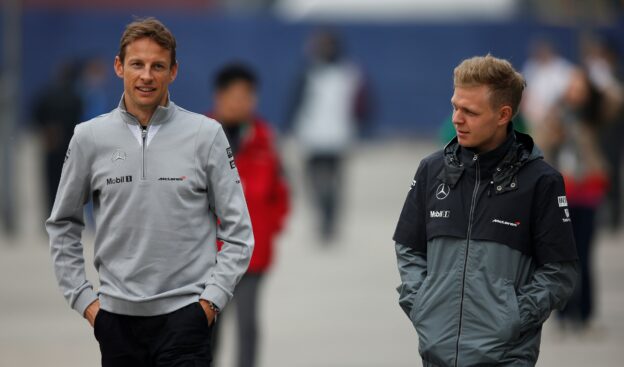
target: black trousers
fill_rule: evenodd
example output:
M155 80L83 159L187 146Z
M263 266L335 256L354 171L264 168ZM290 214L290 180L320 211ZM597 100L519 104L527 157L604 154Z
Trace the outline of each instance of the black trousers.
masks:
M259 273L246 273L242 278L236 287L236 291L232 301L234 308L237 321L237 333L238 349L236 367L253 367L257 365L258 349L260 342L260 326L258 318L260 298L259 291L263 278L263 274ZM218 349L221 324L217 324L215 327L213 349L213 354L216 358L219 348ZM224 311L229 313L232 307Z
M306 163L306 172L313 200L316 205L319 219L320 229L320 234L323 240L328 241L334 238L336 230L338 213L341 202L341 196L343 176L343 172L342 157L337 154L317 154L309 157Z
M211 347L212 337L212 327L208 325L208 321L204 311L199 303L194 303L168 314L148 317L120 315L100 310L95 320L94 332L100 346L103 367L210 367L212 359Z
M570 214L580 265L579 278L574 292L560 315L563 318L586 323L590 320L593 314L594 303L593 284L593 272L592 263L593 243L596 226L595 222L596 208L590 207L581 207L569 206Z

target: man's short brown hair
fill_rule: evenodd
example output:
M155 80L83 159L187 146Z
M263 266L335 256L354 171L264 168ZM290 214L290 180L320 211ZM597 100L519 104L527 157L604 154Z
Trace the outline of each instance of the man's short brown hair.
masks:
M523 91L526 85L525 81L521 74L516 71L509 61L497 58L488 53L486 56L476 56L465 60L458 65L454 70L454 87L469 87L483 85L487 85L490 90L490 101L493 108L498 108L504 105L509 105L512 109L512 115L515 116L518 111L522 96Z
M165 25L155 18L149 17L150 18L138 19L127 25L120 41L120 46L118 56L123 64L126 52L126 48L130 43L143 38L150 38L162 47L170 51L171 57L171 67L177 63L176 56L176 42L175 38L169 29L164 26Z

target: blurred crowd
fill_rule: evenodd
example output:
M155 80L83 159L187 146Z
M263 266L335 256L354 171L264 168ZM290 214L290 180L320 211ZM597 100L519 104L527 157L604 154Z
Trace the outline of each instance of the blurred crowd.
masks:
M237 290L234 309L238 321L239 367L255 365L260 335L257 306L264 274L270 270L272 247L286 220L292 188L280 156L280 135L291 135L302 155L309 203L315 213L313 226L318 234L318 243L323 246L339 243L346 166L350 152L371 119L373 108L370 86L360 63L348 57L339 31L324 28L311 33L303 50L305 62L300 68L299 78L292 81L292 100L284 102L284 109L289 111L286 125L279 131L257 111L260 81L252 63L231 62L224 64L212 80L215 94L205 105L214 107L208 114L222 123L233 148L233 153L240 171L249 205L257 243L252 266ZM586 35L581 41L579 61L568 60L558 52L557 45L545 38L536 39L530 47L530 56L522 68L527 84L520 116L514 122L515 127L532 135L548 161L562 173L565 179L569 212L582 265L580 282L573 299L559 317L563 329L576 331L590 328L595 306L595 292L592 262L597 228L620 229L622 224L622 164L624 127L624 56L614 40ZM45 193L44 217L50 213L67 147L76 124L109 111L118 102L109 99L106 93L111 61L93 57L65 62L33 101L31 112L40 139L44 171L42 189ZM455 134L449 119L444 122L441 135L445 142ZM273 6L274 1L259 1L257 7ZM237 7L238 2L230 2L228 6Z
M614 230L620 228L622 221L622 147L621 140L624 135L624 76L622 68L622 56L612 40L586 34L581 41L581 56L578 63L571 62L558 53L555 45L546 39L537 39L531 47L531 55L522 72L527 82L522 111L536 142L544 153L545 159L560 171L564 177L569 208L567 214L572 220L574 235L581 265L579 283L571 300L559 316L560 326L564 329L589 331L595 311L595 281L593 261L597 229L603 227Z

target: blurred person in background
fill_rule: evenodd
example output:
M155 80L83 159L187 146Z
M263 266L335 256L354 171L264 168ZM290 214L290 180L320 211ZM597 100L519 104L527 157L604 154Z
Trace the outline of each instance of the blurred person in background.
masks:
M81 68L81 72L78 89L84 102L82 121L85 121L105 113L110 110L109 102L107 97L106 90L108 78L108 65L99 57L90 57L85 60Z
M57 281L69 305L88 321L100 346L102 366L210 366L212 358L212 329L218 314L231 299L236 285L247 269L253 247L253 235L243 192L227 139L220 124L202 115L189 112L175 105L169 97L169 85L177 78L176 39L162 23L153 18L135 20L127 26L121 38L114 66L117 76L123 80L124 92L118 107L109 113L77 125L69 145L53 210L46 223ZM100 287L97 293L86 278L81 237L84 226L83 207L89 197L93 196L96 225L94 252L94 266L99 275ZM216 239L224 243L217 252Z
M554 107L547 120L549 134L546 140L548 144L545 148L550 150L553 165L562 173L565 183L570 216L580 262L580 270L578 284L573 295L565 308L558 314L563 328L570 326L574 329L587 330L593 314L594 306L594 279L592 263L593 245L596 227L596 212L603 200L608 186L607 166L598 143L598 136L603 98L600 92L592 84L586 71L582 69L574 69L570 82L562 98Z
M108 75L108 66L100 57L90 57L82 62L81 69L80 78L78 82L78 90L83 102L83 112L81 121L86 121L110 111L110 107L106 92L106 86ZM90 199L85 208L86 226L92 233L95 227L95 221L93 215L93 201Z
M624 152L622 141L624 137L624 76L621 69L621 59L614 41L606 38L592 37L585 42L583 49L583 64L588 73L589 78L592 84L602 94L602 101L599 112L601 121L598 132L601 150L609 167L608 175L610 184L606 199L604 202L609 225L614 230L618 229L622 222L622 172L622 156Z
M325 29L313 33L308 44L309 61L299 80L294 96L294 100L288 122L305 156L306 178L317 213L320 237L325 245L331 242L336 234L342 198L345 160L356 136L359 124L363 124L369 116L369 106L364 78L359 68L345 57L342 44L337 34Z
M570 62L558 54L554 46L549 40L543 38L534 40L530 47L530 56L523 67L522 74L525 78L527 84L522 103L522 112L528 123L530 131L538 146L542 147L543 126L545 118L554 105L560 100L568 85L573 66Z
M82 119L84 110L83 101L78 90L78 84L80 76L80 68L77 62L70 61L62 64L55 79L41 91L34 103L34 118L36 125L40 132L42 141L45 178L46 216L51 212L59 183L67 149L75 127Z
M425 366L534 366L539 353L542 326L554 309L562 309L572 293L577 275L577 255L565 197L564 183L561 175L545 162L530 136L514 130L511 120L518 110L525 84L523 77L507 61L489 55L465 60L454 69L453 121L458 135L446 147L421 161L401 213L394 236L399 271L401 279L399 303L414 325L419 337L419 350Z
M231 146L235 164L238 169L249 211L255 240L255 245L249 268L237 286L237 291L233 301L236 313L238 349L236 366L241 367L252 367L257 364L261 333L261 324L258 319L260 304L261 287L265 276L272 265L274 241L283 227L289 208L289 191L276 145L275 136L269 124L256 115L257 97L257 78L254 72L244 64L232 63L224 66L218 71L214 80L214 111L209 115L221 123ZM217 324L215 329L214 346L216 356L221 325Z

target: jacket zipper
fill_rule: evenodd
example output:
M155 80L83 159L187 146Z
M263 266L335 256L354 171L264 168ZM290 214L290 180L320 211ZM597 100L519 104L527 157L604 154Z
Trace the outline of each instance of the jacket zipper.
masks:
M473 221L474 212L476 205L476 200L480 183L480 168L478 158L478 154L474 154L473 161L475 161L476 173L475 187L473 192L470 209L469 218L466 246L463 270L460 305L459 323L456 346L455 367L458 367L459 347L459 341L461 333L463 317L463 306L465 290L465 284L470 243Z
M141 180L145 180L146 179L145 158L145 151L147 134L147 130L149 126L149 125L145 127L145 128L140 125L142 141L142 155L141 176Z

